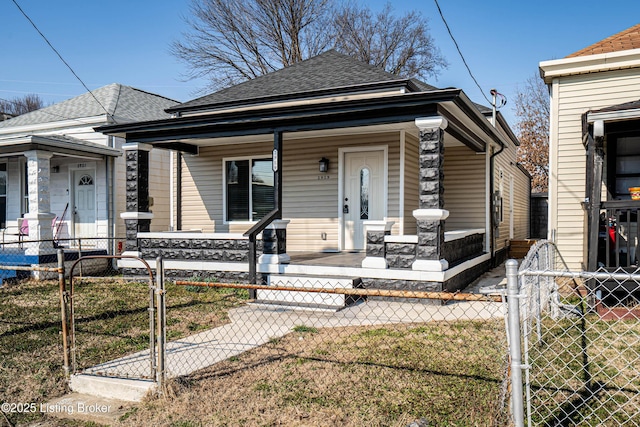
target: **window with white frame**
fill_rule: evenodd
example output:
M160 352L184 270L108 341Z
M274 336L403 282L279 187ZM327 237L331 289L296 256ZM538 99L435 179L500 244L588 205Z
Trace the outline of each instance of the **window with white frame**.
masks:
M7 163L0 163L0 228L5 228L6 226L7 190Z
M268 158L246 158L242 159L225 160L225 187L226 201L225 221L258 221L275 208L274 195L274 173L272 169L272 160Z

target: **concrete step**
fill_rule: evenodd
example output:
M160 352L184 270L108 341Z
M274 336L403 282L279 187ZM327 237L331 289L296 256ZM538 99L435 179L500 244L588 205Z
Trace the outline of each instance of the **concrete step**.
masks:
M356 297L330 293L318 292L291 291L267 290L258 290L257 295L256 302L261 303L294 306L302 308L333 310L339 310L354 303L357 299ZM347 277L324 277L304 275L288 275L270 274L267 285L275 287L304 288L312 288L333 289L346 288L350 289L363 287L361 278Z
M115 399L133 402L139 402L151 391L155 389L155 383L149 380L117 378L82 374L76 374L71 376L69 385L71 390L76 393L100 397L106 399Z

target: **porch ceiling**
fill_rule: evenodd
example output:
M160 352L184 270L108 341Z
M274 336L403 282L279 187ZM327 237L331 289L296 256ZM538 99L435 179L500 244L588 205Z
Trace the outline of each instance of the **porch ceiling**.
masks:
M284 140L291 139L309 139L327 137L372 134L387 133L404 131L418 137L419 131L414 122L406 122L389 124L327 129L306 131L290 132L286 132L282 135ZM220 138L197 138L180 141L186 144L198 147L206 147L228 145L234 145L248 143L273 143L273 134L262 134L260 135L250 135ZM447 133L445 136L445 147L461 146L465 145L456 136ZM152 144L157 146L160 144Z
M5 156L22 155L25 151L34 150L39 150L51 152L55 155L66 157L91 158L100 159L106 156L117 157L123 155L120 150L93 143L79 139L60 135L25 135L0 138L0 156Z

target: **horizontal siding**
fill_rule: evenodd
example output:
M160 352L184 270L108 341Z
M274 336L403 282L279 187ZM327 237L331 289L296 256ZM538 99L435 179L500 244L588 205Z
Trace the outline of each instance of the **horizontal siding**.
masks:
M150 208L154 216L150 226L150 231L154 232L165 231L169 231L170 219L170 175L171 171L170 164L170 154L168 150L154 149L149 154L149 162L150 166L149 177L149 194L153 199L154 204Z
M557 194L550 194L551 223L548 228L555 229L557 246L572 270L582 268L585 241L584 212L580 206L585 196L586 164L586 153L582 143L581 117L585 112L640 99L640 77L637 70L631 69L578 76L572 76L559 79L555 95L557 104L557 128L551 136L551 148L557 155L557 167L555 171L557 185L551 187Z
M419 142L417 137L406 132L405 137L405 190L404 235L413 235L417 234L417 226L416 221L413 215L413 211L419 208L419 181L418 148Z
M485 196L486 192L485 179L485 157L465 147L447 147L445 151L444 170L444 196L445 207L450 213L445 222L446 230L485 228Z
M338 193L339 147L388 146L389 159L388 216L397 222L399 213L399 132L368 134L353 136L297 139L285 137L283 143L283 217L291 221L287 229L288 251L329 251L339 249ZM274 142L270 139L262 143L255 143L201 148L198 156L183 156L182 229L200 229L206 232L244 232L253 224L242 222L229 224L224 222L223 205L223 159L233 157L270 157ZM329 172L325 174L318 172L318 162L323 156L330 160ZM397 233L398 223L393 230Z

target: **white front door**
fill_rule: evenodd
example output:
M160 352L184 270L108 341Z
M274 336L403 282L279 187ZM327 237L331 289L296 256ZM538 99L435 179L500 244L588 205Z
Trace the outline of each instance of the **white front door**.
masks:
M91 170L77 170L73 172L74 196L73 204L74 234L75 238L86 237L96 237L96 227L95 223L96 219L95 208L95 172Z
M363 223L367 220L382 220L384 215L384 151L366 151L361 152L346 152L344 159L344 194L342 204L343 211L344 243L344 250L362 250L366 248L366 241Z

